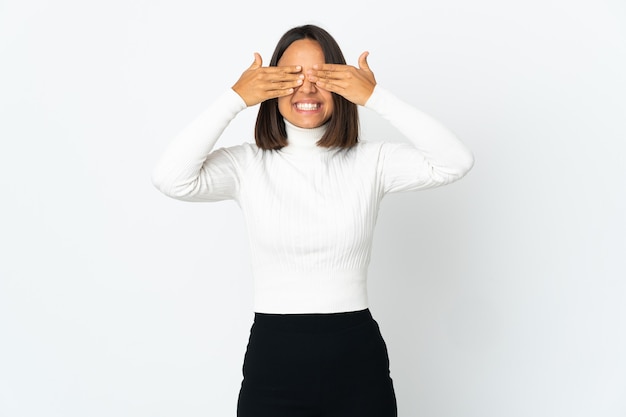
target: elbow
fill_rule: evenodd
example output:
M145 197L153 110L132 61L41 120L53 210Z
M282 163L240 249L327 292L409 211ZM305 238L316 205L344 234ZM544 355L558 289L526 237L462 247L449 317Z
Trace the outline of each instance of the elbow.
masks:
M452 165L451 163L446 169L439 170L439 175L432 174L442 183L440 184L443 185L455 182L466 176L472 169L475 163L474 155L469 151L459 154Z
M158 190L164 194L169 195L167 191L168 190L166 178L163 174L159 169L155 169L152 173L150 179L153 186Z
M187 187L177 181L171 175L167 175L161 170L157 169L153 171L150 179L153 186L163 194L174 199L185 200L189 193Z
M204 182L199 178L189 178L183 175L174 175L170 172L164 172L157 169L151 174L151 181L154 187L163 194L171 198L178 200L191 202L202 201L216 201L221 198L216 197L213 187Z
M475 162L475 158L473 153L470 151L468 149L460 160L459 166L461 175L462 178L464 176L471 171L474 166Z

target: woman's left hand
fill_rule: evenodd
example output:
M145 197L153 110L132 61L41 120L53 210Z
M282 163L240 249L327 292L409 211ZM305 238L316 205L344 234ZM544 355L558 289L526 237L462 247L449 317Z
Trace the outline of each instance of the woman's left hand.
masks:
M332 64L325 64L321 66L315 65L312 70L308 70L306 74L308 80L317 86L325 90L339 94L348 100L358 105L365 105L372 93L376 84L376 81L373 73L370 69L367 60L369 52L363 52L360 56L358 62L359 68L350 65Z

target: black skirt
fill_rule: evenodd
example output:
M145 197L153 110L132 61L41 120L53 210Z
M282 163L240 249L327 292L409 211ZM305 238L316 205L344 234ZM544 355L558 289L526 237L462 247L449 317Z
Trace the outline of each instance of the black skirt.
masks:
M377 323L367 309L355 312L324 314L268 314L256 313L243 365L243 379L239 396L237 415L243 417L397 417L396 400L392 380L390 376L388 352Z

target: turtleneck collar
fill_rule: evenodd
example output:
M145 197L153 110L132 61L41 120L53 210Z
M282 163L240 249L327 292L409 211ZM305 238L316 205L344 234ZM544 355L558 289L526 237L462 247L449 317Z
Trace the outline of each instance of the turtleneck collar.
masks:
M280 151L291 154L310 154L325 153L330 151L330 148L317 146L317 143L326 131L327 127L326 125L314 128L303 128L296 126L284 119L286 129L288 145L284 147Z

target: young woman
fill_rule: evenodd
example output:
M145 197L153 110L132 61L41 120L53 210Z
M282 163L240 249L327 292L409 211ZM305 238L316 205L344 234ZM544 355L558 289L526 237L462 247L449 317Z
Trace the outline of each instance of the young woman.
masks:
M358 67L347 65L339 46L326 30L310 24L289 29L279 40L268 67L263 67L260 54L255 54L254 62L227 91L178 135L162 156L153 174L153 184L167 196L188 201L218 201L233 198L242 209L249 233L254 281L254 318L243 366L243 378L238 405L238 417L351 417L392 417L398 414L385 343L368 307L366 280L374 229L380 201L388 193L433 188L461 179L473 167L473 154L444 125L402 101L377 84L365 52L358 58ZM260 103L255 130L255 142L214 150L220 134L241 110ZM407 142L359 141L358 105L376 112L405 134Z

